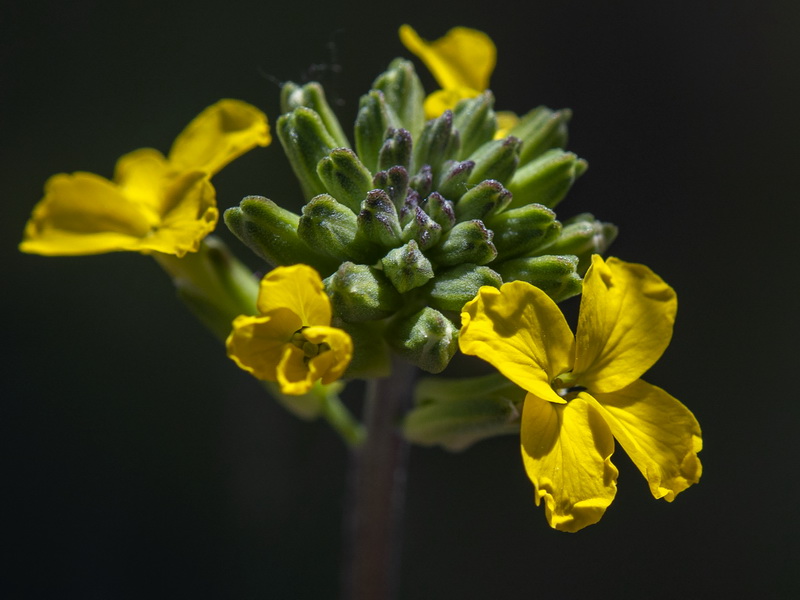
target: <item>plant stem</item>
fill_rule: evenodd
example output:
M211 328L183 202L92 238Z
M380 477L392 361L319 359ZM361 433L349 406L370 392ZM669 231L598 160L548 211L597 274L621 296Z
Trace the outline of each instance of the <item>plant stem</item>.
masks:
M395 597L397 576L399 570L401 525L405 495L408 444L399 433L398 422L410 402L417 371L415 366L395 359L390 377L370 380L367 384L364 421L367 431L365 443L352 451L349 479L349 498L345 523L345 566L342 597L351 600L390 600Z

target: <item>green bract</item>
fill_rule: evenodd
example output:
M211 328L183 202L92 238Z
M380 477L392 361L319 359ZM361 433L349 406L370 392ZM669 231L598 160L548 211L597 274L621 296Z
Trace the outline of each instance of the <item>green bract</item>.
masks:
M564 149L570 112L539 107L524 115L506 137L498 137L493 94L488 90L425 122L422 87L411 62L396 58L360 101L351 145L318 83L285 85L281 96L284 113L277 121L277 133L305 197L301 214L293 213L262 197L248 197L225 213L225 224L254 252L275 266L305 263L320 271L333 306L335 325L370 343L357 345L348 377L382 375L390 349L429 372L442 372L456 351L460 308L484 286L496 287L520 279L540 287L557 302L579 293L590 253L604 251L616 234L616 229L585 214L563 227L552 210L586 168L586 162Z

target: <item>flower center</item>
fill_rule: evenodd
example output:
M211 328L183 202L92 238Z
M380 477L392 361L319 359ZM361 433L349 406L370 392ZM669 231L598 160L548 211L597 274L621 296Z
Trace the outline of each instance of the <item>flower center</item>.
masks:
M586 390L586 388L577 384L578 377L571 371L567 371L567 372L560 374L551 381L551 387L563 398L568 401L576 397L579 392Z
M305 356L303 360L307 363L310 359L330 350L330 346L324 342L317 344L311 342L304 336L303 331L307 327L303 326L293 334L289 342L303 350Z

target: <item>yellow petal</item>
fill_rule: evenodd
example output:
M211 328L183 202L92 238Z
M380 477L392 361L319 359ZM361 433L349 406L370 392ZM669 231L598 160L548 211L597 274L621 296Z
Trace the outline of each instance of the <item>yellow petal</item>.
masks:
M312 381L321 379L323 384L328 384L339 379L347 368L352 358L353 352L352 340L349 334L343 330L336 328L320 326L312 326L303 330L303 334L309 342L316 344L326 344L331 348L310 359L308 366L311 373Z
M314 376L308 367L304 352L296 346L289 344L282 349L282 356L277 367L277 382L279 383L282 393L288 395L301 395L307 393L313 385L314 381Z
M525 469L535 488L535 499L537 506L544 499L547 520L551 527L562 531L575 532L598 521L615 497L618 471L610 460L615 447L609 427L582 395L560 406L528 394L524 403L521 426L521 448Z
M399 31L401 42L413 53L423 61L443 89L466 88L482 91L488 88L490 75L494 69L496 61L496 48L489 36L482 32L464 27L456 27L447 32L445 36L432 42L428 42L419 37L415 30L407 25L402 25Z
M198 170L213 175L232 160L255 147L268 145L271 140L267 119L263 112L249 104L238 100L224 99L207 108L190 123L176 139L169 153L168 160L175 170Z
M593 392L607 393L621 389L636 380L654 364L663 353L671 339L677 306L675 291L646 266L611 258L606 262L595 254L585 277L576 337L576 352L575 369L579 383Z
M466 354L475 355L495 366L506 377L524 389L551 402L564 403L563 399L550 388L552 379L569 369L573 350L574 338L560 309L544 292L527 282L516 281L503 284L499 289L483 286L476 297L464 306L461 316L462 324L459 340L461 351Z
M174 172L164 156L157 150L146 148L134 151L123 156L116 162L114 181L125 196L143 210L150 211L154 222L159 221L166 211L163 205L165 200L165 189L174 176Z
M677 494L699 481L702 470L697 454L702 448L701 428L694 416L683 404L660 388L639 380L625 388L610 394L595 394L595 405L610 427L613 434L648 481L653 497L672 501Z
M290 266L276 268L265 276L261 281L257 305L260 312L265 313L280 307L288 308L295 312L300 318L303 326L318 325L329 326L331 321L331 308L330 301L324 290L321 279L317 271L306 265L298 264Z
M472 88L458 87L438 90L428 95L424 102L424 109L426 118L430 119L438 117L443 114L446 110L453 110L460 101L478 96L481 92Z
M226 341L227 355L242 369L250 373L259 379L269 381L278 381L277 370L287 346L293 346L289 342L292 336L301 326L297 317L291 310L283 308L275 310L268 315L260 316L249 316L241 315L234 320L231 332Z
M59 174L52 177L45 183L45 196L36 206L27 224L20 251L46 255L82 255L136 249L142 237L148 234L158 223L151 211L142 208L124 196L114 184L106 179L91 173L78 172L71 175Z

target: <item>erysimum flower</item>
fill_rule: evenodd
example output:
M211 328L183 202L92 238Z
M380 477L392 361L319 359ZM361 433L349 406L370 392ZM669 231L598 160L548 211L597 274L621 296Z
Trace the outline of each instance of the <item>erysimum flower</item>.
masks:
M521 427L521 447L525 469L535 488L537 506L544 499L547 520L556 530L575 531L598 521L615 496L618 471L611 462L615 437L648 481L653 496L672 501L677 494L699 480L702 465L696 455L702 447L700 427L690 411L668 393L639 379L662 355L671 338L677 303L675 291L647 267L610 258L606 263L596 254L585 277L576 336L572 333L557 305L540 289L519 280L497 288L485 287L463 308L460 344L463 353L476 355L494 365L505 376L528 392L524 403Z
M91 173L56 174L45 183L45 197L37 204L26 227L20 251L45 255L83 255L119 251L158 252L182 256L188 251L196 251L201 240L214 229L218 216L214 189L208 179L232 160L256 146L266 146L271 142L266 116L253 106L240 101L225 99L207 108L190 123L176 139L167 157L152 148L140 149L123 156L117 162L113 181Z
M352 340L345 331L330 326L332 313L330 300L325 292L319 274L311 267L303 264L284 267L278 267L266 275L261 282L257 302L258 316L241 315L234 320L233 329L226 342L228 354L242 369L265 381L279 382L283 394L298 395L307 393L316 380L327 384L339 379L351 361L353 349Z

